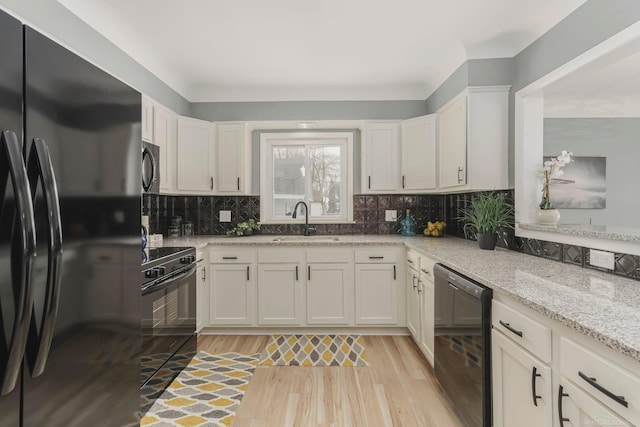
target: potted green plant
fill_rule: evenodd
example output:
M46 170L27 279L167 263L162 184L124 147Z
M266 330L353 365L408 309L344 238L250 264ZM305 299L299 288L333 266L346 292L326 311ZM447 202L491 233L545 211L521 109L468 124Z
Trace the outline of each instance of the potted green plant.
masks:
M248 236L252 235L254 230L260 230L260 224L252 219L247 220L249 221L239 223L232 229L228 230L226 233L227 236Z
M469 236L471 232L476 232L476 238L481 249L493 250L497 242L497 229L500 227L513 228L514 216L514 211L513 204L507 199L505 194L493 192L484 192L478 194L472 199L470 207L459 209L460 216L457 219L464 222L464 228L465 236Z

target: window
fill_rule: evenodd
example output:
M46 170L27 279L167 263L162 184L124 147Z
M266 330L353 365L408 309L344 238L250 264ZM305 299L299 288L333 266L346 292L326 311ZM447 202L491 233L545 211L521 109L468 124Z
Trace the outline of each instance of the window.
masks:
M351 168L353 145L353 135L349 132L325 132L321 133L261 133L261 179L260 184L261 206L261 223L292 221L292 213L297 202L304 201L309 207L309 218L316 222L352 222L353 215L351 203L353 186ZM304 216L298 216L298 222L304 221ZM304 214L303 208L299 207L299 214Z

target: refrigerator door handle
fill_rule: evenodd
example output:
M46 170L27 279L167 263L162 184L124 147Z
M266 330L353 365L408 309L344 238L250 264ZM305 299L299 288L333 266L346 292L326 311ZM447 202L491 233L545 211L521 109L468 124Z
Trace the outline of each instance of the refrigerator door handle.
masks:
M13 285L15 308L15 320L13 324L12 333L7 348L4 328L0 328L1 343L0 358L0 395L5 395L12 391L19 375L25 350L32 307L32 276L36 253L36 244L35 221L29 183L22 153L22 145L14 132L4 131L0 138L0 170L9 172L0 174L0 209L4 201L7 182L10 176L14 190L15 208L13 237L11 255L11 280Z
M37 377L44 372L54 332L57 317L59 300L62 265L62 227L58 194L55 176L48 148L45 141L39 138L34 138L28 160L27 169L32 199L35 200L38 182L41 182L47 215L48 243L48 265L44 307L40 325L37 325L35 313L33 308L26 349L26 358L32 377Z

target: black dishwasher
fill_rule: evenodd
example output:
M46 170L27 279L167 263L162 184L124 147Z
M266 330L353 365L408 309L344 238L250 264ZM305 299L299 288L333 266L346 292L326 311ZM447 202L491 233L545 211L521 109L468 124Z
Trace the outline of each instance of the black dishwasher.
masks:
M440 264L436 264L434 268L435 288L434 353L436 377L464 425L476 427L480 426L491 427L491 369L490 356L491 308L492 290Z

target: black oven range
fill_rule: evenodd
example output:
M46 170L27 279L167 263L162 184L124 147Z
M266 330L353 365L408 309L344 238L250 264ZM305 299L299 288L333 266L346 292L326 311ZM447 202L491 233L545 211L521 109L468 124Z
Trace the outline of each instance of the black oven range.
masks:
M141 389L143 398L142 413L146 412L153 402L189 362L196 353L196 253L193 247L166 247L149 250L148 261L142 264L143 285L141 287L142 297L141 346Z

